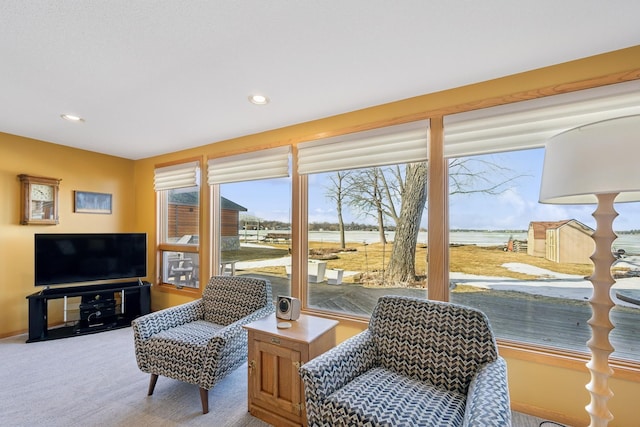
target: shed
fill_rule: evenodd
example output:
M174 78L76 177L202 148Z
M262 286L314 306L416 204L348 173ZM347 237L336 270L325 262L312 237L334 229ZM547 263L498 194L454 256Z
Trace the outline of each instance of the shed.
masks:
M240 249L239 224L239 212L246 212L248 209L228 199L221 197L221 225L220 229L221 237L221 250L223 251Z
M199 226L198 219L198 203L197 192L171 192L169 199L168 207L169 229L169 238L181 239L184 236L192 236L188 243L197 243ZM221 244L222 250L234 250L240 248L239 231L239 211L246 211L248 209L228 199L221 197Z
M570 220L565 220L563 221L542 221L530 222L528 230L527 241L528 244L527 249L527 254L531 256L542 257L542 258L546 257L546 230L550 228L556 228L568 222Z
M193 190L189 191L174 191L168 193L167 217L168 225L168 238L172 239L181 243L197 243L199 232L198 192ZM186 241L180 240L187 236L191 236Z
M541 257L559 263L566 263L591 264L590 257L594 250L595 246L591 237L594 231L593 229L574 219L569 220L555 221L530 222L528 232L528 246L527 251L528 255Z

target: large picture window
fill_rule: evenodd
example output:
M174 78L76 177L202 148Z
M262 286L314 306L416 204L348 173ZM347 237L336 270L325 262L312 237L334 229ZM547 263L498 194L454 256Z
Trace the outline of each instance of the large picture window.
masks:
M210 159L208 167L208 181L215 189L214 194L217 199L212 217L212 228L214 232L214 248L218 274L250 276L269 280L272 286L273 296L291 294L290 282L285 270L291 265L291 218L292 194L290 173L290 147L286 146L220 158Z
M306 175L308 215L306 219L307 232L306 276L301 278L308 308L354 316L369 316L380 296L390 294L426 296L426 197L428 169L427 154L427 122L417 122L347 135L299 145L298 169L301 174Z
M306 285L308 308L358 316L370 316L379 297L385 295L406 295L426 297L427 280L426 245L427 240L425 207L427 162L415 163L313 174L309 176L308 255ZM417 186L418 197L406 189L412 185ZM409 210L405 205L413 203L415 208Z
M538 196L544 149L529 150L451 159L450 174L454 182L458 168L463 168L477 178L464 191L452 194L450 200L451 225L450 238L450 259L451 301L479 308L487 314L498 337L531 344L587 353L586 343L592 334L587 323L592 313L588 300L592 294L592 286L588 278L593 271L592 254L595 246L591 238L596 223L591 215L593 206L559 206L538 204ZM640 345L636 337L640 320L640 229L638 204L624 204L616 207L622 214L614 226L619 237L614 243L612 250L616 258L612 270L616 282L611 295L616 305L611 312L611 320L616 326L610 338L615 350L613 357L640 361Z
M595 229L594 205L558 205L538 203L545 143L552 136L582 124L638 112L637 95L626 91L627 84L609 88L599 88L501 106L445 117L445 154L449 163L450 264L450 301L477 307L487 313L498 338L532 345L588 354L587 342L592 335L588 322L593 314L589 302L593 288L588 278L593 272L592 256L595 246L591 237ZM615 358L640 361L640 347L637 338L640 310L640 238L638 221L640 204L615 204L620 215L614 223L614 229L619 236L612 246L612 255L616 258L611 271L617 282L610 293L615 305L610 316L615 327L610 336Z
M220 256L220 273L227 275L240 275L266 279L271 282L273 296L282 295L290 295L290 282L286 272L291 264L291 220L290 216L291 196L291 179L287 177L254 181L220 184L220 231L218 237Z

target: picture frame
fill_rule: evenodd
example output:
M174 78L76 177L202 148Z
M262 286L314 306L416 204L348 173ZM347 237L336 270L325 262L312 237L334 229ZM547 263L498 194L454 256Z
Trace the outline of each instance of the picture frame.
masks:
M80 191L74 191L74 212L79 213L108 214L112 214L112 194L107 193L103 193Z

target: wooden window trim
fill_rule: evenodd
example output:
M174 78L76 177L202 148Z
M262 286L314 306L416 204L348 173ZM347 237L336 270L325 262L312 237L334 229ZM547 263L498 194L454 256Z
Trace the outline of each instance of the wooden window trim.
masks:
M155 273L157 289L161 292L190 296L196 298L201 297L203 285L202 282L199 288L190 288L188 287L178 288L171 284L162 282L162 251L169 251L197 253L200 259L200 265L202 266L203 255L202 251L203 247L200 243L203 238L207 238L206 233L208 229L206 225L205 204L207 200L208 191L205 190L207 186L200 182L199 189L199 237L197 244L175 244L162 242L163 236L163 196L157 191L155 195L156 203L155 202L156 234L155 261ZM196 156L153 165L154 169L181 164L193 162L198 162L201 168L204 160L201 156ZM200 271L201 278L204 274L208 274L208 270L203 272L203 268L201 266Z
M394 119L374 120L363 124L286 141L294 146L294 160L297 143L311 140L418 120L430 119L436 126L431 136L433 142L434 132L443 132L442 125L443 116L582 90L640 79L640 67L625 71L605 74L596 77L578 78L584 74L576 73L576 80L563 84L545 84L542 78L540 87L512 91L508 89L514 86L514 81L522 83L523 88L531 85L524 82L539 70L524 73L436 94L434 104L441 103L418 113L399 115L383 115ZM309 308L306 303L306 286L299 277L306 277L306 259L302 259L307 252L307 180L298 176L294 166L293 210L292 227L294 241L301 246L293 245L292 260L293 272L291 283L292 294L302 299L305 312L336 319L342 322L364 325L368 323L367 318ZM585 365L590 357L586 354L513 341L498 340L500 351L504 356L582 371L586 371ZM431 283L440 283L440 287L428 296L433 299L448 300L448 239L443 239L439 237L439 244L447 247L442 250L431 250L429 260L429 275ZM448 187L442 183L448 181L447 176L431 176L437 171L429 167L429 180L436 182L429 189L429 218L448 218ZM510 83L504 85L503 93L488 97L479 95L477 100L453 104L447 104L450 99L456 99L465 91L483 92L475 88L489 84L499 85L508 79ZM611 359L610 364L614 370L614 377L640 382L640 362ZM443 148L435 146L430 148L429 163L444 162ZM554 66L570 68L582 67L592 59L588 58L582 61ZM444 144L442 134L436 136L437 144ZM367 108L370 112L377 109L384 110L385 106ZM448 224L442 225L444 233L448 235ZM445 267L431 270L431 264ZM430 202L435 197L438 201Z

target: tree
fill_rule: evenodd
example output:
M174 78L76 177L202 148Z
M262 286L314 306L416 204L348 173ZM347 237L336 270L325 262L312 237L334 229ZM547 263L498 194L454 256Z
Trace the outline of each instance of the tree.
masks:
M415 281L415 252L421 217L426 204L427 194L428 163L407 163L405 178L399 182L403 182L400 215L396 222L396 232L391 257L387 267L386 280L398 284L408 284ZM507 185L522 175L514 176L511 169L489 161L478 158L459 158L450 160L449 167L450 194L468 194L481 192L485 194L494 195L500 194L507 189Z
M404 189L403 164L390 167L382 168L376 167L368 169L357 170L349 177L351 182L347 202L351 209L360 216L368 216L375 219L378 228L380 243L387 244L385 232L390 222L394 226L398 222L399 216L397 206L401 205L403 189Z
M399 284L411 284L415 279L415 256L418 234L420 227L420 221L427 199L427 186L428 168L426 162L406 164L405 177L402 193L402 201L400 215L396 222L396 231L390 259L386 273L387 280Z
M391 256L385 272L385 280L398 285L407 285L415 281L415 254L421 218L426 205L427 195L428 163L424 162L382 168L376 167L349 172L348 176L342 177L348 180L349 185L338 187L334 180L334 191L340 189L341 195L340 214L346 204L358 214L375 218L377 223L381 242L386 244L386 237L384 233L386 221L395 223L396 230ZM511 169L480 158L475 157L450 160L449 167L450 194L461 194L482 193L492 195L500 194L507 189L507 185L521 176L513 174Z
M345 203L345 199L348 197L349 189L347 179L351 173L350 171L336 171L330 178L332 184L326 190L325 196L331 200L336 204L336 208L338 220L341 249L346 249L345 233L343 217L343 208Z
M497 195L503 193L506 189L508 184L523 176L524 175L513 175L513 170L495 163L479 158L456 158L449 161L449 195L480 193L491 195ZM491 179L499 176L499 180Z

